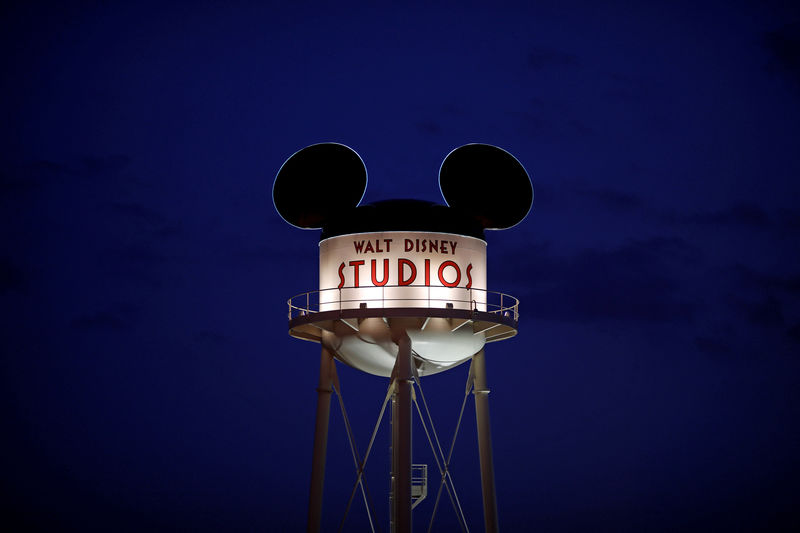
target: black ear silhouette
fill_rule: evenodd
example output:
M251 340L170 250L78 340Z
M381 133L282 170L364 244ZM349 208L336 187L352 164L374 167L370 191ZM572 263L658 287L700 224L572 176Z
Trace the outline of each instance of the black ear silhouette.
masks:
M283 219L290 224L299 228L310 229L321 228L334 212L358 206L367 187L367 171L362 159L354 150L342 144L336 143L318 143L300 150L286 160L276 176L272 192L275 208Z
M531 209L533 198L533 188L527 172L520 162L511 154L496 146L475 143L462 146L449 153L443 161L439 173L439 184L441 192L448 206L459 209L478 218L485 229L506 229L514 226L523 220Z

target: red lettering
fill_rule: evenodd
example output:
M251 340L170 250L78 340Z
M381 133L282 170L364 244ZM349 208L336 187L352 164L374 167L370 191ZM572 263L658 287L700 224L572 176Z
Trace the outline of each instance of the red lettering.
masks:
M376 268L377 260L372 258L371 263L371 279L374 286L384 286L388 281L389 259L383 259L383 277L382 281L377 281Z
M338 273L340 280L338 287L340 289L344 286L345 282L345 278L343 274L343 270L346 266L344 262L342 262L339 267L338 272Z
M360 267L366 263L363 259L358 261L350 261L349 264L352 267L354 267L354 287L358 288L360 285L359 281Z
M461 273L460 269L456 263L452 261L448 260L441 264L438 270L438 277L441 284L447 287L457 287L461 279ZM456 275L455 281L451 282L447 282L444 277L444 269L449 266L455 269Z
M430 286L430 259L425 259L425 271L424 273L425 277L425 286Z
M405 239L405 251L408 252L413 250L414 246L414 242L410 239Z
M363 240L361 241L355 241L353 242L356 253L362 253L364 245L364 241Z
M466 288L469 289L472 287L472 279L471 275L472 265L471 263L467 265L466 271L466 275L468 279L468 284L467 282ZM451 244L453 244L452 241Z
M411 260L403 258L398 258L398 285L403 286L410 285L415 280L416 274L416 268L414 264ZM408 279L404 279L404 266L409 265L411 274Z

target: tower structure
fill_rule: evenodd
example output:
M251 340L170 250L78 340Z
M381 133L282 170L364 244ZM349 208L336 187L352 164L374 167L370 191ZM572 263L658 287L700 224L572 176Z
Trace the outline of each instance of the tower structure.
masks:
M412 508L427 495L426 469L412 465L411 426L414 405L423 418L415 392L422 378L471 361L468 384L475 398L485 529L498 530L484 347L489 343L507 339L517 334L519 316L517 298L487 289L485 230L509 229L525 219L532 205L533 191L528 174L520 162L505 150L487 144L469 144L453 150L442 162L438 183L447 206L416 200L389 200L360 206L367 184L367 171L358 153L339 143L321 143L304 148L288 158L278 173L273 188L273 200L278 213L292 226L305 229L320 229L319 288L289 299L289 334L322 345L307 531L318 531L320 526L331 393L339 391L336 361L390 381L382 411L391 402L392 430L392 463L390 501L391 531L411 532ZM363 457L358 456L346 415L343 411L358 473L350 502L359 488L369 508L362 475L378 426ZM447 470L449 459L439 445L437 464L441 475L440 496L443 485L455 506L458 499Z

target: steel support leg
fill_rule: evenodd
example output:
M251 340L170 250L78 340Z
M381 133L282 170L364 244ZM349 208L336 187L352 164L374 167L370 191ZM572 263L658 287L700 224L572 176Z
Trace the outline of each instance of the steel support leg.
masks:
M474 385L474 392L480 462L485 528L487 533L495 533L499 531L491 441L488 396L489 390L487 385L485 363L485 355L483 349L473 357Z
M334 359L332 353L323 346L321 355L316 417L311 475L307 529L308 533L316 533L320 531L325 470L327 441L332 384Z
M411 431L413 375L412 371L411 340L404 331L396 340L399 348L394 375L395 385L392 400L392 466L391 489L391 533L410 533L412 521L411 475L412 471L412 438Z

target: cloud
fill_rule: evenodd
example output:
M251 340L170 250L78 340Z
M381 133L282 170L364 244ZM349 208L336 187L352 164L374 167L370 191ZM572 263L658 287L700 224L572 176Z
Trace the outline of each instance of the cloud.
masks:
M781 209L778 213L778 220L780 224L789 229L793 230L800 229L800 210L790 209Z
M771 59L770 68L785 75L796 82L800 82L800 22L794 22L765 33L763 39L763 45L769 53Z
M109 311L102 311L88 315L84 315L72 320L70 324L73 328L80 329L89 329L116 330L123 329L126 325L124 320L116 314Z
M512 119L516 124L518 131L523 135L535 138L543 138L547 137L551 138L555 133L553 124L539 114L523 111L510 111L505 114Z
M168 259L165 255L159 252L152 246L145 244L139 244L137 245L130 245L114 250L109 253L110 257L118 261L129 264L145 264L150 265L163 263Z
M81 315L71 320L70 324L73 328L83 330L121 330L127 328L135 318L140 309L136 306L129 303L118 303L112 305L107 309Z
M122 279L145 285L154 288L162 288L165 277L165 268L171 258L157 250L153 245L141 243L132 244L104 251L99 257L99 263L104 273Z
M644 203L641 198L633 194L616 189L606 187L604 188L585 188L577 190L579 195L592 201L604 208L618 213L634 211L642 207Z
M536 48L529 52L527 56L527 63L528 67L534 70L541 70L551 68L555 68L577 66L579 63L577 56L556 50L543 48Z
M713 357L723 357L728 356L734 352L730 344L722 340L714 338L702 336L699 336L694 338L694 343L698 350L707 355Z
M741 264L717 271L715 276L726 288L726 294L723 298L727 308L735 313L735 320L740 329L733 334L748 330L762 341L780 332L786 335L793 341L800 341L800 324L793 324L797 319L795 302L800 291L800 274L786 273L765 273Z
M27 179L23 177L18 177L12 176L6 172L3 172L0 176L0 198L16 196L32 192L41 186L41 181L34 179Z
M318 259L318 251L300 242L288 246L278 241L272 241L267 244L254 247L246 245L236 240L229 240L228 245L230 251L228 256L238 261L242 261L248 263L271 263L280 262L306 264L314 265Z
M650 215L658 210L657 206L652 205L648 198L636 192L613 186L596 186L597 181L593 182L575 179L568 179L550 183L538 179L534 181L535 203L536 209L544 206L554 210L573 212L578 206L582 211L603 212L624 215ZM630 172L642 172L637 168L631 168ZM669 220L675 223L674 216Z
M585 249L570 257L559 257L551 254L548 245L534 247L523 257L515 257L503 262L508 270L499 273L512 283L524 274L523 301L530 302L524 313L544 319L581 322L614 319L670 323L691 321L697 306L689 296L683 296L684 284L683 271L693 267L700 259L699 250L680 239L660 237L642 241L633 241L610 251Z
M616 72L612 72L606 75L609 86L604 92L607 97L619 100L643 100L651 96L654 88L657 84L639 74Z
M786 331L787 335L795 342L800 343L800 323L797 323L790 328Z
M418 131L427 134L436 135L440 134L442 130L441 126L438 122L431 120L425 120L419 122L415 125Z
M770 219L766 212L760 207L751 203L740 203L723 210L697 213L689 216L686 221L704 224L718 224L735 225L755 227L764 227L770 224Z
M27 283L27 277L23 271L8 257L0 257L0 294L10 291L23 289Z
M739 264L731 267L740 284L745 287L761 291L774 290L785 292L789 294L795 294L800 293L800 274L789 275L773 274L765 274L743 265Z
M138 219L151 224L163 224L164 218L160 213L141 204L136 203L112 202L110 206L114 212L127 216Z
M166 237L170 237L180 233L181 229L179 225L171 224L162 213L143 204L134 202L112 202L107 205L107 209L116 215L124 219L129 223L133 225L132 231L139 233L144 231L153 236L162 238Z
M114 176L130 165L130 157L123 155L110 155L108 156L85 156L77 162L55 162L43 159L16 164L11 164L0 172L0 199L14 197L33 192L45 186L75 181L81 179Z
M782 325L784 321L782 306L780 301L772 295L769 295L762 300L755 302L739 302L738 305L745 313L747 320L752 324L758 326L765 326Z
M719 210L709 211L698 211L691 213L680 213L673 211L664 211L659 215L662 221L672 224L697 224L704 225L746 227L757 229L769 228L774 222L765 209L755 204L743 202Z
M731 268L736 286L736 290L729 298L733 306L741 312L743 317L750 325L762 328L782 328L788 323L792 323L794 305L790 302L795 302L800 291L800 274L772 273L764 273L740 264ZM784 333L794 342L800 341L800 323L790 326Z
M86 156L81 159L82 168L88 175L93 176L116 174L126 168L130 163L130 159L127 155L115 154L106 156Z
M194 335L194 340L200 344L218 346L224 345L230 343L230 337L224 334L214 331L206 330L202 330Z
M538 211L543 209L556 210L563 207L568 200L565 195L562 195L560 189L544 181L538 180L533 184L534 194L533 209Z
M549 142L556 138L569 138L574 140L575 136L583 137L590 136L595 133L594 129L577 118L568 118L562 115L556 120L549 118L547 110L537 109L529 111L515 110L506 111L505 115L511 122L518 134L537 139L545 139Z
M0 198L16 198L21 195L33 192L46 185L71 179L73 172L65 165L46 160L37 160L26 163L11 165L0 172Z

